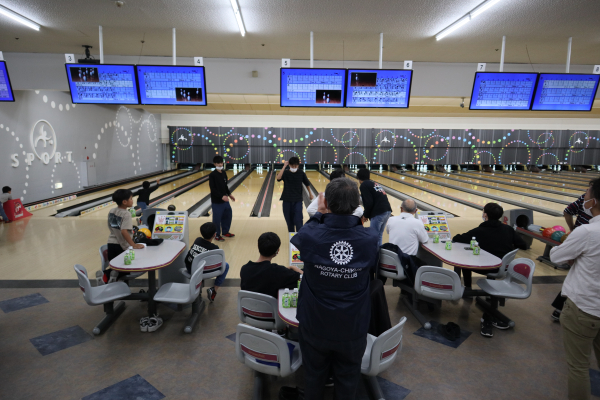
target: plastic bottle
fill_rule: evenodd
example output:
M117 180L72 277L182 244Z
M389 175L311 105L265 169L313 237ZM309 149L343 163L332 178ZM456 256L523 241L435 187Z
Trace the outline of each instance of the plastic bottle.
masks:
M473 250L473 254L476 255L480 255L480 248L478 242L475 242L474 245Z
M452 244L451 240L447 240L449 241L446 241L445 245L445 249L448 250L452 250Z
M128 251L129 251L130 256L130 260L132 261L135 260L135 254L134 250L132 246L130 246Z
M283 308L290 308L291 304L291 298L289 289L286 288L282 297L282 304Z
M131 208L130 211L130 215L131 213L132 218L136 218L137 217L136 212L134 208Z
M302 281L302 276L304 275L300 275L300 278L299 278L297 287L299 291L299 289Z
M127 250L124 257L124 264L127 265L131 265L131 260L129 252L129 250Z
M470 242L470 248L472 249L474 248L474 244L477 243L476 238L474 237L472 237L472 240Z
M294 288L294 289L291 295L291 307L295 308L297 307L298 297L298 292L299 292L297 288Z

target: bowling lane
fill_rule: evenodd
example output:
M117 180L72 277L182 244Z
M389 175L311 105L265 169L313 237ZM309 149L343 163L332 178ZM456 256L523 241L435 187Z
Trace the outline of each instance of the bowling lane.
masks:
M456 172L451 176L478 177L492 179L496 180L501 183L512 182L527 185L534 187L539 187L573 194L578 196L582 193L577 189L568 189L564 187L574 188L578 188L579 184L573 184L570 182L564 183L548 182L542 179L536 179L524 177L518 175L506 174L501 172L497 173L473 172Z
M236 189L232 194L235 197L236 201L230 201L230 204L234 217L238 217L242 216L245 217L249 216L252 211L254 205L263 183L269 174L265 170L262 174L254 170Z
M504 183L482 179L478 179L478 176L455 174L450 175L446 174L446 176L463 180L464 182L468 182L467 178L470 179L472 183L479 183L495 187L501 189L505 189L519 191L520 193L527 194L541 195L547 198L557 199L559 200L571 202L575 201L580 194L577 193L561 195L551 194L551 193L539 191L534 188L528 189L512 186L510 182ZM433 176L440 177L444 176L445 174L437 173ZM547 185L541 184L545 188L549 188ZM457 181L448 180L455 183ZM432 175L426 175L427 177ZM481 177L485 179L485 176Z
M152 200L153 198L186 185L211 173L210 169L194 174L190 175L175 181L162 185L155 191L151 194L150 199ZM103 209L84 215L77 217L83 219L106 219L110 210L113 207L107 207ZM191 204L184 208L185 205L177 204L176 198L168 204L176 204L177 210L186 210ZM206 182L198 187L206 186L208 187L208 182ZM134 206L137 202L137 196L134 196ZM191 192L198 188L197 186L189 192ZM188 194L188 191L181 196Z
M421 174L417 172L410 172L406 174L417 177L422 176L425 178L455 186L459 189L462 188L476 190L482 193L498 196L525 204L527 204L542 207L562 213L565 207L565 205L529 197L525 195L521 195L504 192L494 189L482 188L478 188L476 184L466 183L461 183L439 177ZM517 208L516 206L508 207L502 206L506 209ZM490 199L485 202L491 201Z
M68 202L60 203L54 206L44 208L30 212L37 217L47 217L60 212L63 208L73 206L100 197L111 195L119 188L129 188L139 186L146 180L153 182L158 178L160 179L164 179L180 173L185 173L185 171L179 170L175 170L150 178L142 179L137 181L119 185L115 185L103 190L84 195ZM192 174L192 176L196 176L198 174Z
M329 181L326 177L319 172L317 171L307 171L306 173L308 178L312 184L319 193L324 192Z
M587 188L589 181L594 178L584 179L573 178L569 176L560 176L560 174L556 175L552 174L544 175L537 174L526 172L528 173L522 172L517 171L509 173L513 176L527 177L528 179L532 179L547 182L552 182L560 184L580 186Z
M481 210L444 198L432 193L405 185L377 175L372 174L371 179L407 195L441 209L462 217L481 217ZM491 199L485 198L442 186L419 180L418 178L408 174L402 175L387 171L383 171L382 175L397 179L405 180L406 182L462 199L482 206L492 201ZM504 203L500 203L504 209L511 209L517 207ZM400 208L393 206L394 211L400 212ZM393 199L399 203L401 203L398 199Z

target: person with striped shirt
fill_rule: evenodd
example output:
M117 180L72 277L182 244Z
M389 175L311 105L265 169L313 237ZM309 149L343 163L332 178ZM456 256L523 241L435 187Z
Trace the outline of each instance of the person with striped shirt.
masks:
M590 199L590 189L594 181L593 179L589 183L589 189L574 202L567 206L563 212L564 218L571 233L576 228L582 225L587 225L592 217L591 212L585 209L583 205L586 201ZM562 292L559 292L552 305L555 309L551 315L552 319L557 322L559 321L560 317L566 298L562 296ZM573 216L578 216L573 224Z

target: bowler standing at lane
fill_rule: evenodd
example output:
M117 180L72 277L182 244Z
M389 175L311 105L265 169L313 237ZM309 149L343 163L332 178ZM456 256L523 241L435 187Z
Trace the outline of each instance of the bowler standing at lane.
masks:
M302 206L302 187L303 183L307 187L311 201L314 197L310 189L310 183L304 171L299 170L299 157L291 157L289 161L285 161L283 166L276 178L278 182L283 180L284 184L284 189L280 200L284 201L282 206L284 215L288 228L288 232L298 232L303 225ZM289 164L289 169L285 169Z

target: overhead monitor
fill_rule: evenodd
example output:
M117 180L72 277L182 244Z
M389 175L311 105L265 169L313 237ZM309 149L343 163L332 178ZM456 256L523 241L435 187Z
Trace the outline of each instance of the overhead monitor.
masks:
M87 64L66 64L66 68L72 100L73 103L82 104L139 104L135 72L135 67L131 65Z
M477 72L475 76L470 105L470 110L530 110L538 74L534 73Z
M408 108L412 81L412 70L388 70L378 69L374 70L358 69L349 69L347 74L346 99L346 107L383 108Z
M6 64L4 61L0 61L0 102L14 102L14 96Z
M152 66L136 65L137 71L140 98L141 104L193 106L207 106L205 75L204 67L188 66Z
M564 111L591 111L592 107L598 88L600 75L584 74L552 74L542 73L540 76L533 102L532 110L539 111L545 110Z
M281 107L344 107L345 91L345 83L346 69L303 69L281 68L280 83L280 103Z

